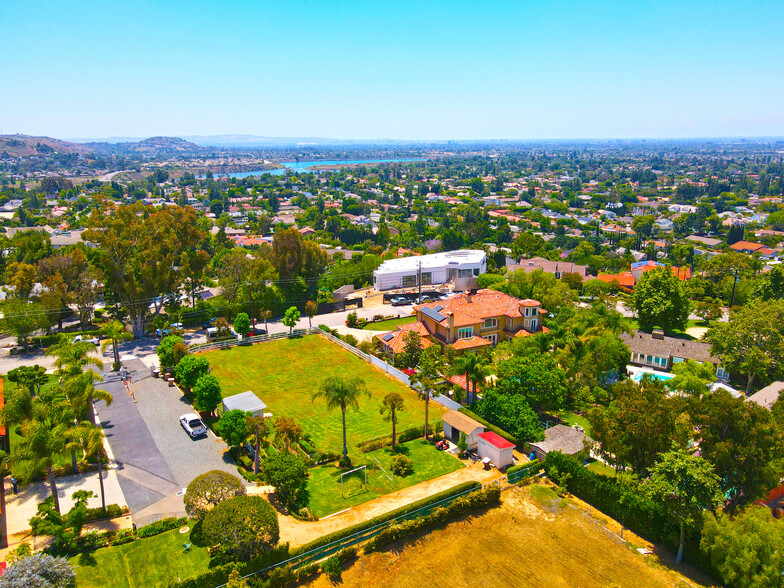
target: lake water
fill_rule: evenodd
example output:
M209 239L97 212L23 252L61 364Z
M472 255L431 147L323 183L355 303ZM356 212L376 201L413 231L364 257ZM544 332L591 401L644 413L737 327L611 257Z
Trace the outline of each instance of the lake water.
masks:
M426 158L403 158L399 159L359 160L310 161L288 162L281 162L284 168L269 170L259 170L243 172L230 172L226 174L221 174L215 173L214 177L222 177L227 176L241 178L260 175L264 173L269 173L273 175L284 175L288 169L294 172L307 172L318 173L322 170L310 170L309 167L313 166L357 164L367 164L426 161Z

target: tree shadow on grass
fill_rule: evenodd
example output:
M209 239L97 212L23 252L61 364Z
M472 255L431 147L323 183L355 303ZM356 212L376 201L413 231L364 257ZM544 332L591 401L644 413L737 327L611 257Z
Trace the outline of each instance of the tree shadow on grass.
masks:
M77 562L79 566L88 567L97 567L97 561L94 556L92 551L81 553L78 557Z

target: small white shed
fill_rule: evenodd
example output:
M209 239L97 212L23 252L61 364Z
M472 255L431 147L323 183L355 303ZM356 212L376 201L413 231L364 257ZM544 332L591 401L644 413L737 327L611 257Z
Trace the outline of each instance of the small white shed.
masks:
M252 391L247 391L242 393L230 396L223 399L222 406L224 412L236 409L249 412L254 416L262 416L267 407L265 403L260 400Z
M488 431L478 434L478 454L480 459L489 458L492 463L499 469L512 465L514 461L513 453L515 445L492 431Z

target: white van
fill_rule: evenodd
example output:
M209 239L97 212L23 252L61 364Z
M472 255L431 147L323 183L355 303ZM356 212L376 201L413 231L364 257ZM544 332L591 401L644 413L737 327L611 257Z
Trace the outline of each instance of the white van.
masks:
M218 331L217 327L210 327L206 329L207 339L207 341L210 341L217 340L218 336Z

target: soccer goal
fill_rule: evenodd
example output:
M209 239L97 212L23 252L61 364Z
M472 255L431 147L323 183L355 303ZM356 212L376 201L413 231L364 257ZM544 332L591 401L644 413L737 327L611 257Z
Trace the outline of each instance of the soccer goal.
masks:
M388 473L383 467L380 462L375 456L371 456L376 462L374 469L378 474L379 478L381 479L382 483L389 484L390 488L394 489L394 475L390 472Z
M366 464L346 472L340 474L341 482L341 495L344 498L358 494L367 490L367 471Z

